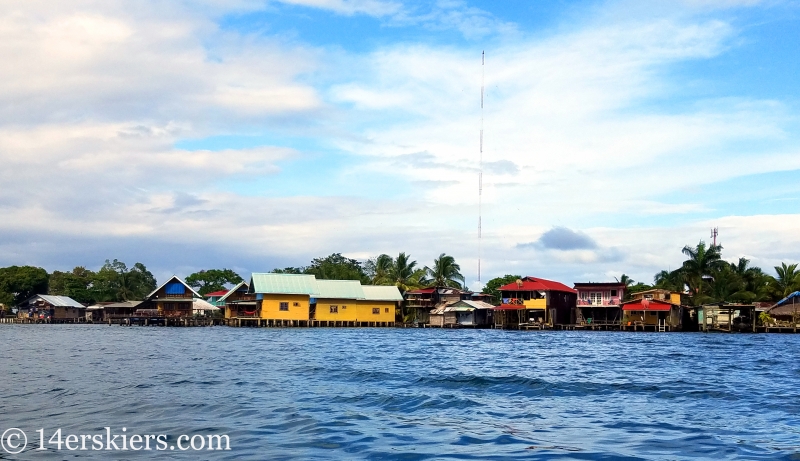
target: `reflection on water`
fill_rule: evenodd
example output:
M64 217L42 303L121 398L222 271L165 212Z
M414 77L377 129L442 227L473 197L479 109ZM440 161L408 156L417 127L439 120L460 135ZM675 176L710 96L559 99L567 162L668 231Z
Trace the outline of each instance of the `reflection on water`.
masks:
M65 434L99 433L107 426L145 434L229 434L231 452L161 453L165 459L520 459L797 459L800 448L800 422L797 391L800 380L800 335L644 334L592 332L528 332L415 329L271 329L119 327L115 326L0 325L0 371L2 429L19 426L33 439L38 428L61 429ZM108 452L26 452L13 459L109 458ZM112 457L129 459L157 457L153 452L123 452Z

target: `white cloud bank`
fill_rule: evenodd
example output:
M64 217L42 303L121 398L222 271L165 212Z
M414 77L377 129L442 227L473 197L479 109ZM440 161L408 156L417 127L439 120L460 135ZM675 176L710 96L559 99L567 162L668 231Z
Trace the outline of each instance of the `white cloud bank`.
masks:
M75 264L98 264L105 258L141 259L165 273L214 265L266 271L279 264L304 264L310 257L340 251L355 257L407 251L424 263L444 251L455 255L471 280L476 262L479 51L414 43L389 46L359 55L219 29L214 20L227 12L263 9L265 2L205 2L212 9L207 17L181 3L137 2L135 9L118 2L9 2L0 7L0 163L0 236L0 264L31 263L62 269ZM747 254L767 267L788 254L763 238L765 222L784 245L797 244L795 216L727 217L709 221L695 216L711 211L700 199L689 203L662 203L663 194L751 173L800 168L800 158L787 122L794 117L784 102L741 99L696 101L679 110L662 111L648 102L681 95L681 82L667 77L671 65L720 55L738 34L726 21L666 16L575 27L537 40L511 34L488 50L486 80L484 214L484 274L525 273L561 278L607 278L625 272L639 279L680 260L679 248L704 236L712 223L721 226L729 256ZM182 139L241 133L299 133L364 160L334 173L345 186L332 193L319 194L326 184L308 184L308 194L265 195L249 185L269 184L283 175L282 163L307 157L305 149L269 146L255 148L193 151L173 147ZM515 28L462 3L438 3L426 17L395 2L330 0L286 0L347 15L363 14L386 18L388 26L451 27L482 20L487 34ZM563 251L517 245L536 241L555 226L578 231L595 245ZM382 197L364 189L365 179L376 175L416 189L411 196ZM656 219L684 213L696 217L665 223ZM754 151L730 149L740 143L763 145ZM291 180L302 183L307 176L295 173Z

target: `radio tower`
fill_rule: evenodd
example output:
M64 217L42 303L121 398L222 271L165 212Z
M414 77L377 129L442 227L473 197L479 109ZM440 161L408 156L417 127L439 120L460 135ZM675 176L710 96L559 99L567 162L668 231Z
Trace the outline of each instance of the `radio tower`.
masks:
M478 244L479 248L478 263L478 282L481 282L481 267L482 245L482 198L483 152L483 135L484 113L484 90L485 68L485 51L482 51L482 69L481 92L481 112L479 162L479 182L478 186L479 204L478 235Z
M718 227L716 227L711 229L711 237L713 240L713 246L717 246Z

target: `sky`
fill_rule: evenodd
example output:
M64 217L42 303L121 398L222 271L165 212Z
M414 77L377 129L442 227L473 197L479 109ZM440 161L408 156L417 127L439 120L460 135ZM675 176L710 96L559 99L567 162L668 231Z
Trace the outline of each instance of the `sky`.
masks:
M565 282L610 281L624 273L648 284L656 272L681 265L681 247L709 240L711 227L718 227L725 260L745 257L769 272L780 262L800 262L800 102L797 76L800 72L800 2L773 0L572 1L366 0L74 0L4 0L0 10L0 266L31 264L53 271L82 266L97 270L107 258L143 263L160 279L223 266L244 274L306 264L313 258L337 252L356 259L407 252L424 267L442 252L455 256L471 288L503 274L531 275ZM478 240L478 174L483 166L482 241ZM480 128L484 129L483 162L480 155ZM480 103L482 81L486 90L484 110Z

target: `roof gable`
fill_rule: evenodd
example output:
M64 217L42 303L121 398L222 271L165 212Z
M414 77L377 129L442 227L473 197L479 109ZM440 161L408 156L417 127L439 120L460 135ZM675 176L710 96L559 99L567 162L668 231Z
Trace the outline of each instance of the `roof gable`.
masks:
M219 299L218 298L217 302L221 302L225 301L228 297L240 290L243 287L245 292L249 291L249 284L243 281L238 284L229 290Z
M176 281L182 284L190 293L194 295L193 297L202 298L202 296L198 293L184 281L176 275L174 275L168 279L168 280L158 287L145 297L148 299L155 295L156 293L167 285L171 282Z

